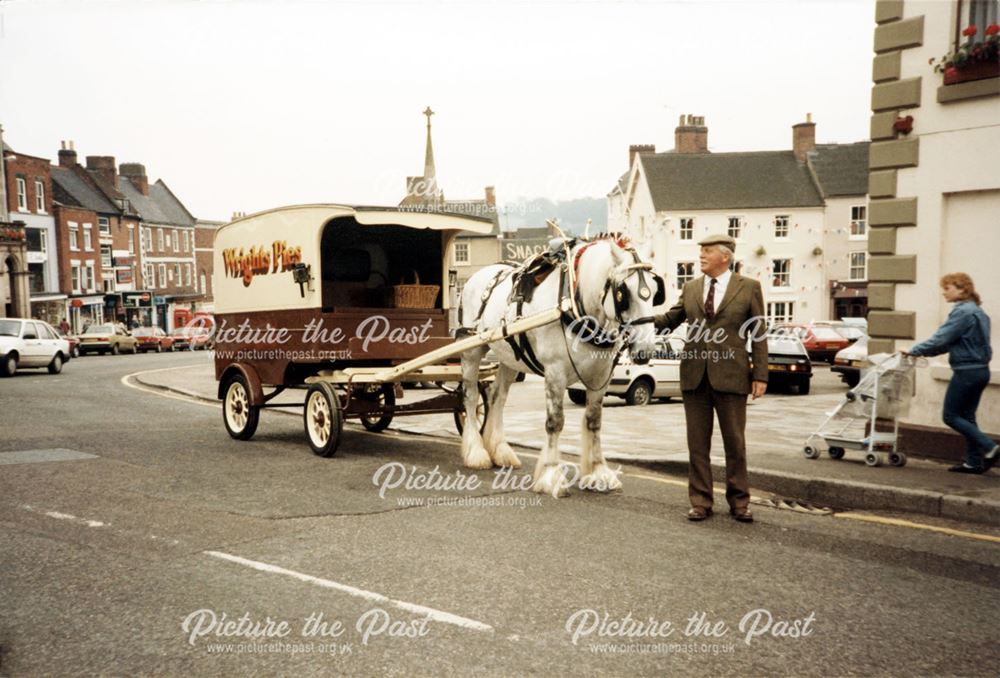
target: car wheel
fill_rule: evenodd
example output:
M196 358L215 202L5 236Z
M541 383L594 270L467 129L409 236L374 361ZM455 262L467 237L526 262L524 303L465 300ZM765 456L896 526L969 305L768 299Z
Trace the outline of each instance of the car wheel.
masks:
M339 444L343 427L343 415L339 396L328 382L318 382L310 386L307 392L304 411L304 426L310 448L317 456L330 457L334 455Z
M73 346L71 349L71 356L74 360L75 359L79 358L81 355L81 353L78 346Z
M61 372L63 365L63 359L61 353L57 353L47 367L50 374L58 374Z
M808 395L810 392L811 382L810 384L810 379L807 378L800 381L797 386L797 390L799 395Z
M131 350L131 354L136 355L138 352L138 345L136 342L134 345L133 343Z
M586 405L586 391L579 389L568 389L567 391L570 401L575 404L580 406Z
M161 353L162 351L162 346L158 343L157 343L155 351L158 353Z
M250 390L246 379L242 374L237 374L228 381L223 394L223 415L225 428L231 437L238 440L249 440L254 434L259 422L260 408L250 404Z
M652 394L652 389L649 384L645 379L639 379L632 384L628 390L625 397L627 404L635 406L643 406L648 405L651 400Z
M173 343L171 343L168 349L169 352L174 352L174 347Z
M0 373L6 377L13 377L17 369L18 357L16 353L9 353L4 359L2 365L0 365Z
M112 355L118 355L120 351L119 346L117 343L111 345L110 351Z

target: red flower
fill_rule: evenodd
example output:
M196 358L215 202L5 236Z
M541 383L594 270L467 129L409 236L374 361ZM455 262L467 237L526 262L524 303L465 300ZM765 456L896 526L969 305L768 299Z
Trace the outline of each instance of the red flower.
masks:
M997 35L1000 31L1000 26L996 23L989 25L985 30L985 35L990 36Z
M976 35L978 29L975 25L971 25L962 30L962 35L969 37Z
M951 67L946 69L944 73L946 77L952 77L956 76L958 71L955 67Z

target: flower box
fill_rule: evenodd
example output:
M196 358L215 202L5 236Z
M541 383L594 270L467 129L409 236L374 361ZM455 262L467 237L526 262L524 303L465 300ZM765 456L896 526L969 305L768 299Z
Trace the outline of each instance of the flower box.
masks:
M949 68L944 71L944 84L948 85L989 78L1000 77L1000 61L973 61L966 64L961 68Z

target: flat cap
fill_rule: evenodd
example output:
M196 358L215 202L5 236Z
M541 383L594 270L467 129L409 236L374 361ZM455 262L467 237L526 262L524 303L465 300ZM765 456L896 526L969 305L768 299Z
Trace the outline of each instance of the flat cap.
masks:
M734 252L736 248L736 243L734 238L726 234L712 234L707 236L698 243L700 246L717 245L724 245Z

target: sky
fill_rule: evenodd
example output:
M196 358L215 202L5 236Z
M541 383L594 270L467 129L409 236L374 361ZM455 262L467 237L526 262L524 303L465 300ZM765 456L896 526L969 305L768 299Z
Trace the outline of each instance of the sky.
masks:
M437 179L447 199L482 198L484 186L494 185L500 204L538 196L556 200L604 196L627 167L629 144L655 144L658 151L670 150L680 114L704 116L713 152L791 149L791 127L811 112L819 144L866 140L869 126L874 0L782 0L638 2L483 2L378 1L340 2L202 0L0 0L0 118L6 142L18 152L56 160L61 140L73 140L82 163L85 155L112 155L120 162L143 162L151 182L161 177L197 218L228 220L235 211L249 212L296 203L396 204L405 195L405 177L423 172L426 106L431 106Z

